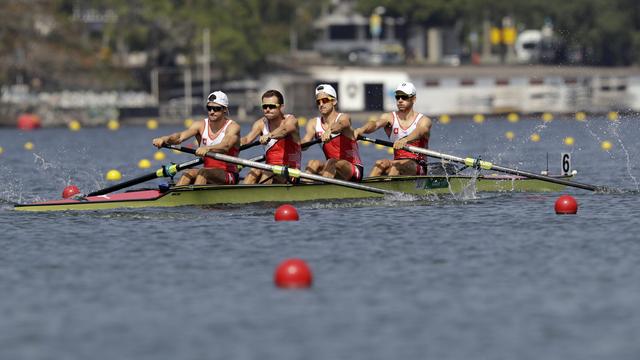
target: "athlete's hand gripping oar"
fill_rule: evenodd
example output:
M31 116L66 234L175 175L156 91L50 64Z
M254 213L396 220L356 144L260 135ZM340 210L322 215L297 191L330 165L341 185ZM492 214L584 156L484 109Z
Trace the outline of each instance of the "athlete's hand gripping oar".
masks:
M264 164L259 162L248 160L227 155L210 152L206 154L206 156L217 160L255 168L272 172L278 175L288 176L296 178L303 178L322 182L351 188L380 194L391 195L402 194L397 192L386 190L346 181L303 172L298 169L292 169L285 166ZM195 150L193 149L180 146L170 145L165 145L164 147L171 149L188 153L195 154Z
M301 144L301 150L305 150L311 146L319 143L323 141L319 138L315 139L305 143ZM265 160L265 157L266 156L262 155L254 158L249 159L253 161L261 162ZM258 140L253 142L242 146L246 146L257 142L257 144L260 144ZM241 145L241 149L242 151L242 147Z
M95 196L107 194L113 192L157 178L168 177L172 177L179 171L197 166L205 161L201 158L199 159L195 159L179 164L174 164L167 166L163 166L154 172L114 185L88 194L85 196Z
M596 186L538 174L526 171L519 170L493 164L493 163L481 160L477 158L462 158L437 152L432 150L417 147L409 145L405 145L402 149L415 153L423 154L432 157L459 163L472 167L477 167L488 170L492 170L525 177L583 189L593 191L605 191L610 190L606 187L602 186ZM393 142L362 136L358 136L358 140L366 141L390 147L394 146Z

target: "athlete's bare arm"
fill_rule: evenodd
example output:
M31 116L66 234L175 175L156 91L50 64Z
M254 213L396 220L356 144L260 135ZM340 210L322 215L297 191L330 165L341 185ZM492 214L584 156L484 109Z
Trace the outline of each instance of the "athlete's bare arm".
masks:
M369 121L361 127L354 130L354 136L357 138L359 135L372 133L381 128L392 124L393 117L392 117L391 113L383 113L377 120L373 121Z
M199 134L201 128L204 124L204 121L196 121L187 129L181 132L177 132L169 135L156 138L152 141L153 145L159 148L165 145L176 145L181 143L190 138Z
M287 115L281 123L279 127L271 131L268 135L269 138L274 139L280 139L285 137L292 133L298 131L298 125L297 118L292 115Z
M338 120L331 124L330 131L326 132L323 136L323 141L329 141L332 134L342 134L350 138L355 139L354 135L354 131L351 127L351 123L350 116L347 114L343 113Z
M302 140L301 141L302 143L306 143L312 141L315 137L315 129L317 118L313 118L308 121L306 127L306 133Z
M263 126L264 126L263 119L262 117L254 122L251 129L248 134L241 138L241 145L244 145L249 143L255 140L262 132Z

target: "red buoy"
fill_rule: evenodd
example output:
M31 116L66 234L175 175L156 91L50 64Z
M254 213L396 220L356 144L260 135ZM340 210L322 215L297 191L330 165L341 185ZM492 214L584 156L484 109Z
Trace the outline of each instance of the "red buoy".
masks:
M275 221L299 221L299 215L296 208L294 206L287 204L278 207L276 210L274 215Z
M569 195L562 195L556 200L555 205L555 210L556 214L576 214L578 209L578 205L576 199Z
M69 198L75 195L80 193L80 189L76 186L74 185L70 185L66 187L65 187L62 193L62 197L65 199Z
M304 260L296 258L287 259L280 263L276 269L274 275L274 283L281 288L309 288L312 284L312 273L309 267Z
M18 117L17 123L17 127L21 130L31 130L39 128L41 126L40 119L37 115L26 113L24 113Z

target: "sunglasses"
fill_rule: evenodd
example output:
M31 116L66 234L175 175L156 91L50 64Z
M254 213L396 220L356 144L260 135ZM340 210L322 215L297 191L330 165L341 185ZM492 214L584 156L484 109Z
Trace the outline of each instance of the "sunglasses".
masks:
M316 103L318 106L321 105L331 102L332 100L328 98L321 98L323 99L318 99L317 98Z
M264 103L266 104L262 104L262 109L264 110L269 109L273 110L278 108L281 105L279 104L268 104Z
M408 95L395 95L395 99L398 100L400 100L401 99L406 101L407 100L412 97Z
M218 112L223 110L225 108L221 106L211 106L207 105L206 107L207 111L211 111Z

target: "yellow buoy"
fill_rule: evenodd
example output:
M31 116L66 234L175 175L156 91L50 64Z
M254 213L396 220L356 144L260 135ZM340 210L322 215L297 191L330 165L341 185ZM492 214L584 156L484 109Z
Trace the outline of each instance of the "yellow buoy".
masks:
M28 150L30 150L28 151L33 150L34 146L35 145L31 142L29 141L24 144L24 149Z
M587 117L585 112L577 112L575 115L575 119L578 121L586 121L586 119Z
M157 161L161 161L165 159L166 157L165 153L161 151L158 151L154 153L154 159Z
M148 129L153 130L157 129L158 127L158 121L155 119L149 119L146 124Z
M112 119L107 122L107 128L112 131L114 131L118 130L120 126L119 121L115 119Z
M394 149L390 147L388 148L387 149L387 153L390 154L394 154Z
M545 122L549 122L553 120L554 119L553 114L549 113L550 112L546 112L542 114L542 120Z
M509 140L511 141L512 140L516 137L515 136L514 132L510 131L506 131L508 132L505 132L505 137Z
M610 151L612 148L612 143L610 141L604 140L606 141L602 141L601 146L601 148L605 151Z
M507 117L507 120L512 123L517 123L519 120L519 115L516 113L509 113Z
M121 179L121 174L118 170L112 169L113 170L109 170L106 175L106 180L111 181L117 181Z
M566 137L565 137L563 141L565 145L570 146L574 145L575 141L573 137L568 136Z
M539 142L541 138L539 134L535 133L534 133L530 136L530 140L533 142Z
M619 118L618 112L614 111L612 111L608 113L608 119L611 121L617 121Z
M380 150L384 149L385 146L380 144L376 144L375 147L377 150Z
M451 120L450 116L446 114L442 114L439 118L439 123L444 124L449 124Z
M485 116L482 114L475 114L473 117L473 121L478 124L482 124L485 120Z
M304 127L307 123L307 118L305 117L300 117L296 120L298 120L298 126L300 127Z
M4 151L4 150L0 145L0 153L1 155Z
M72 131L78 131L81 129L81 125L79 121L75 120L71 120L68 125L68 128Z
M138 167L142 169L146 169L150 167L151 167L151 162L147 159L141 159L138 163Z
M194 122L195 121L191 118L188 118L184 120L184 124L185 128L188 128L192 126Z

